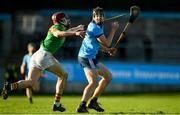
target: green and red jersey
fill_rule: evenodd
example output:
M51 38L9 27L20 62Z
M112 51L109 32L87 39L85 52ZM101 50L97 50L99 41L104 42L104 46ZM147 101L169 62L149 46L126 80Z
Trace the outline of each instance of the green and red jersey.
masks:
M54 25L53 25L50 27L46 37L41 43L41 48L42 46L44 50L52 53L53 54L63 45L65 41L65 37L60 37L62 38L56 37L52 34L52 30L55 29L62 31L64 31L67 29L61 24L56 24Z

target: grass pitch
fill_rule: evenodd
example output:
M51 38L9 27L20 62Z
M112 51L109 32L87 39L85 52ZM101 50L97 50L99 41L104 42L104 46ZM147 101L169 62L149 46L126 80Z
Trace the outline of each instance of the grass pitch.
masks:
M162 94L132 94L124 95L126 94L120 95L104 95L99 98L99 103L100 101L101 105L105 110L104 114L180 114L180 93L176 93L168 94L160 93ZM40 95L35 95L33 98L34 103L30 105L29 101L26 96L12 96L11 94L7 100L0 99L0 114L52 114L77 114L75 110L79 103L81 99L81 95L64 95L61 100L62 103L66 109L66 111L62 113L58 112L53 112L52 110L52 106L54 99L54 94L46 96ZM103 114L97 112L93 110L89 110L90 113L95 114Z

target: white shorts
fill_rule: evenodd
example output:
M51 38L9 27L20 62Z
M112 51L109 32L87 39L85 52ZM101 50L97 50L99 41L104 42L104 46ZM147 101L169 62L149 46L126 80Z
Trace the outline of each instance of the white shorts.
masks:
M41 47L40 46L39 50L36 51L32 56L30 60L30 68L31 68L35 67L40 69L43 70L44 70L53 65L56 63L59 63L55 58L50 52L46 51Z

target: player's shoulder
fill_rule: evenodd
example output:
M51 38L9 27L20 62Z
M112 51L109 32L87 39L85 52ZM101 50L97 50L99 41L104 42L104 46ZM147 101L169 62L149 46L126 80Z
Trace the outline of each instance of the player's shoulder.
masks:
M91 21L88 26L97 26L97 24L93 21Z
M29 56L29 54L25 54L24 57L24 58L28 58Z
M98 26L94 21L91 21L88 26L88 30L93 30L99 27Z
M63 31L67 29L61 24L55 24L50 27L56 29Z
M58 31L61 27L59 25L55 24L56 25L52 25L49 30L58 29Z

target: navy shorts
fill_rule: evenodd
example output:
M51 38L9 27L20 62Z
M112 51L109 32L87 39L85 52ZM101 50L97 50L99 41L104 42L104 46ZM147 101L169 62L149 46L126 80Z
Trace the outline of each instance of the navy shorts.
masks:
M98 61L95 59L90 59L82 57L79 57L78 55L78 61L83 68L87 68L94 69L98 68L97 63L98 65Z

